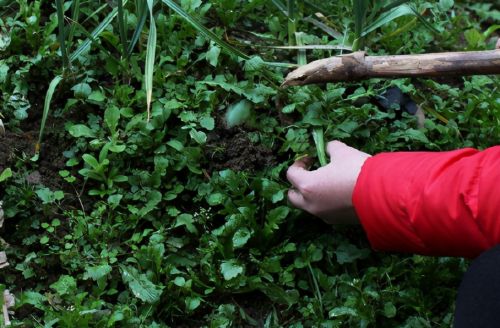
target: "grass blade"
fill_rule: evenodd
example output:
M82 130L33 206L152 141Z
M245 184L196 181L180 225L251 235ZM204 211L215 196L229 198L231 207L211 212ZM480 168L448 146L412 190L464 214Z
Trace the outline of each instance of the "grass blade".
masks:
M135 29L132 37L128 46L127 52L127 56L130 57L133 51L133 50L139 39L147 18L148 14L147 6L145 0L141 0L137 2L139 3L139 4L136 9L136 14L138 18L138 23Z
M221 39L214 33L208 29L195 18L182 9L177 3L172 0L162 0L162 2L174 11L183 18L197 30L201 34L218 45L224 50L229 53L237 56L241 58L246 60L250 59L250 57Z
M146 54L145 75L144 77L145 81L145 85L147 100L147 121L151 120L150 119L150 110L152 99L153 79L155 54L156 50L157 34L153 11L153 7L154 5L153 0L146 0L149 8L150 20L150 28L148 38Z
M120 39L122 46L122 56L124 59L127 55L127 48L128 50L127 41L127 36L126 29L127 31L126 23L126 19L125 14L123 8L123 1L121 0L117 0L118 18L119 31L120 35Z
M393 2L386 5L380 10L383 12L385 12L396 7L406 3L410 1L411 0L395 0L397 1L393 1Z
M288 12L287 8L284 3L279 0L272 0L272 2L284 15L288 17Z
M73 52L69 58L70 63L76 59L85 51L90 47L92 42L107 28L118 14L118 8L114 8L104 19L92 32L91 35L92 38L88 38L83 41L77 49ZM123 0L123 6L129 1L127 0Z
M297 62L299 66L306 65L307 63L306 49L301 49L299 48L297 58ZM296 41L297 45L300 47L303 47L304 45L303 39L304 35L302 32L297 32L295 33Z
M326 166L328 163L325 150L324 133L323 128L321 127L315 127L313 130L313 137L315 144L317 152L317 155L321 166Z
M80 0L74 0L72 4L72 14L71 19L73 22L77 22L79 18L80 10ZM68 43L70 43L73 41L74 33L76 28L75 24L72 23L70 28L68 38L67 37Z
M408 15L416 16L417 18L421 17L425 22L426 26L431 26L421 15L408 5L404 4L394 8L380 15L377 19L367 26L364 29L361 35L363 37L375 30L388 23L400 17ZM435 30L432 26L430 27Z
M350 51L351 47L346 46L334 45L298 45L296 46L260 46L263 48L284 49L282 50L346 50Z
M354 52L363 47L362 34L365 25L368 8L368 0L353 0L353 9L355 28L355 39L352 46Z
M64 7L63 0L56 0L56 4L58 21L58 36L64 68L68 68L69 66L69 61L67 53L66 44L65 22L64 17Z
M297 30L296 22L296 14L295 1L297 0L288 0L287 4L288 4L288 35L288 42L290 46L292 46L296 45L295 40L296 37L295 34Z
M303 18L303 20L312 24L334 38L340 41L343 37L343 35L337 31L320 21L311 17L305 17L307 18Z
M50 82L46 95L45 99L42 119L40 128L38 141L35 147L35 156L39 153L43 136L44 131L47 119L50 109L50 104L54 93L56 88L63 78L61 77L63 76L58 75Z
M366 0L353 0L353 9L355 28L355 35L356 39L360 38L363 30L364 28L365 20L368 8L368 1Z

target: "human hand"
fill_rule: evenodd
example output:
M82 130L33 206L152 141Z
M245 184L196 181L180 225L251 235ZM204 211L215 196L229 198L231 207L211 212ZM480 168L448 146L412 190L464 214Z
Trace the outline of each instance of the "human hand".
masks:
M307 171L311 163L310 157L298 160L287 170L287 177L293 187L288 193L288 198L291 204L321 218L326 222L330 224L348 224L359 223L352 202L353 191L362 166L365 161L370 155L348 146L342 142L336 141L328 142L327 148L327 152L330 156L332 162L325 166L313 171Z

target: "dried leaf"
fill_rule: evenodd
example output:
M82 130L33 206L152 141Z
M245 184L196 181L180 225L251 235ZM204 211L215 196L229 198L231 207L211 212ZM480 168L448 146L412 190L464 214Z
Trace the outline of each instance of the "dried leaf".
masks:
M3 201L0 201L0 228L3 227L4 219L3 203Z
M15 304L15 299L14 295L11 294L9 290L4 290L3 299L3 317L4 325L6 326L10 326L11 324L8 310L9 308L14 306Z
M0 269L4 268L8 266L9 266L9 262L8 264L6 253L2 251L1 253L0 251Z
M8 309L9 308L13 307L15 304L15 299L14 295L10 293L10 291L6 289L5 291L4 289L4 305L6 305Z

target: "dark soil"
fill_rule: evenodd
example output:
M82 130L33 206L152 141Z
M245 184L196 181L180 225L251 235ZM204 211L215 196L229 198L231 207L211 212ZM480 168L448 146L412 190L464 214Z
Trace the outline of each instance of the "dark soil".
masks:
M247 136L248 132L241 128L231 128L233 129L218 128L216 132L211 133L208 137L207 147L206 145L205 155L209 161L209 171L217 170L230 169L237 171L242 171L244 170L252 172L265 169L265 168L275 166L278 161L273 150L266 147L260 144L255 144L250 141Z
M40 156L38 162L31 162L29 159L35 155L35 148L38 136L38 130L34 130L22 133L16 133L8 132L2 137L0 137L0 172L6 168L15 166L18 161L24 161L27 167L31 166L33 170L26 178L26 182L31 185L42 184L52 189L61 189L63 186L63 182L58 173L60 170L64 169L66 160L63 155L63 151L69 147L70 141L65 142L55 134L50 133L46 136L46 140L42 145L40 152Z

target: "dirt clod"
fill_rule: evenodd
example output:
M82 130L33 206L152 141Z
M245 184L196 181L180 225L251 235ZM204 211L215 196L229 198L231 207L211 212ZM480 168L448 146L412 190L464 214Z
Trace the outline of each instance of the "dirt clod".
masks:
M214 132L209 137L205 153L210 162L209 167L210 171L215 170L231 169L237 171L255 171L264 169L276 165L277 160L272 150L261 144L255 144L251 142L247 136L248 132L240 128L234 128L226 130Z

